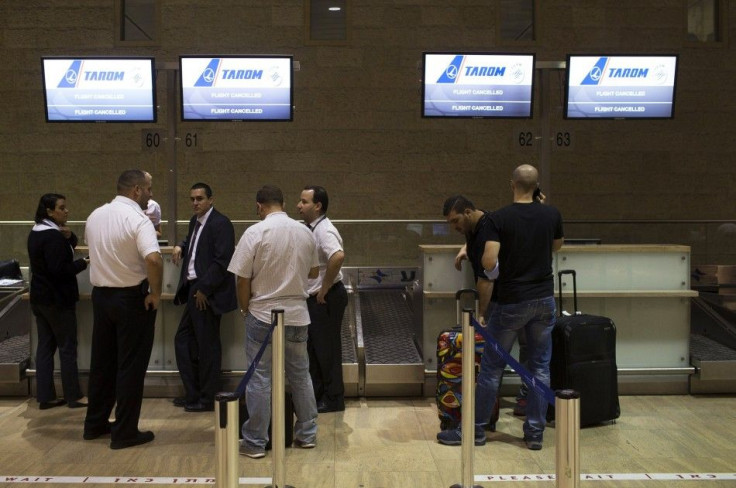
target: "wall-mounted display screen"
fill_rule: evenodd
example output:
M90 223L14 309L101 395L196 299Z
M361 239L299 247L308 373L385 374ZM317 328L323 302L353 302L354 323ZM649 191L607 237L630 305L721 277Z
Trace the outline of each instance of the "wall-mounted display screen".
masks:
M43 57L42 66L46 121L51 122L155 122L157 116L155 98L155 67L153 58L100 58L78 57Z
M292 56L276 56L254 55L250 56L180 56L181 109L182 121L289 121L293 119L293 101Z
M565 110L565 117L569 119L596 118L672 118L674 113L674 100L678 55L569 55L567 59L567 80Z
M422 117L519 118L532 118L532 111L535 55L531 54L455 53L428 53L424 54L424 67L422 89Z

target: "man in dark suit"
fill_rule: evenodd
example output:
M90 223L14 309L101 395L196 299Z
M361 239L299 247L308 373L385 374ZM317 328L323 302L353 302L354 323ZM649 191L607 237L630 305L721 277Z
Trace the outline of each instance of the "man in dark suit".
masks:
M174 404L190 412L214 411L214 396L221 388L221 362L220 321L222 315L237 308L237 300L234 275L227 268L234 251L234 229L230 220L214 208L211 188L206 183L195 183L190 190L190 198L194 214L190 221L187 237L174 248L172 257L175 264L182 263L180 278L174 301L175 305L184 304L185 310L175 336L175 352L177 364L185 390L185 396L174 399Z

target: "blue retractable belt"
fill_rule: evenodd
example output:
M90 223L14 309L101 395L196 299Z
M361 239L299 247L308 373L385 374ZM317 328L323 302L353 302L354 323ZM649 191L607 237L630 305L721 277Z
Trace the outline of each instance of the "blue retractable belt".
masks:
M276 325L275 320L270 328L268 333L258 352L240 382L235 392L238 396L242 396L244 394L246 387L266 349L270 341L271 336Z

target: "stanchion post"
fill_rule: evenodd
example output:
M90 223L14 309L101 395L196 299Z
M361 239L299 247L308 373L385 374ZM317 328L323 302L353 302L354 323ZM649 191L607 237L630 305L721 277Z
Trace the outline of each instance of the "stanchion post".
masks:
M215 483L215 488L237 488L239 484L238 469L238 460L239 450L238 446L239 406L239 397L236 393L222 392L215 395L215 440L217 465Z
M464 308L462 315L462 383L461 428L462 433L461 446L461 484L454 484L450 488L482 488L474 483L474 462L475 412L474 390L475 382L475 331L472 323L473 309Z
M272 429L271 439L273 462L273 469L272 484L268 487L279 488L294 488L285 484L285 429L284 420L285 398L284 394L285 388L284 346L285 342L284 309L273 309L271 317L272 321L275 325L272 336L272 393L271 397L272 409L271 417Z
M576 391L567 389L557 391L555 401L556 460L556 488L578 488L580 480L579 434L580 428L580 394Z

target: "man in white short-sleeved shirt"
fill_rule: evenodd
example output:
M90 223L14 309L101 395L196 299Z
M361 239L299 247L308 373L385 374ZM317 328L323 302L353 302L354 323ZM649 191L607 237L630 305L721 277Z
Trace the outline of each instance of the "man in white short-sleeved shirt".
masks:
M309 360L307 350L308 325L310 320L306 303L308 279L318 277L318 260L315 242L308 228L287 216L283 209L283 195L279 187L265 186L257 191L256 200L258 215L262 221L246 229L237 245L228 269L237 276L237 293L246 328L246 363L250 365L262 344L268 340L271 327L271 310L284 309L285 371L290 385L297 420L294 429L294 445L304 448L315 448L317 429L317 407L309 371ZM250 418L243 424L240 453L253 458L264 457L271 411L271 345L269 344L246 388L246 401Z
M309 280L309 297L307 301L310 317L308 348L310 363L310 370L319 413L331 412L344 410L344 386L342 372L342 319L348 303L348 294L342 282L341 268L345 257L342 239L338 231L326 215L330 199L325 189L320 186L307 186L301 193L297 208L304 221L312 232L317 245L319 261L319 278Z
M153 224L144 212L152 193L152 178L142 170L127 170L121 174L116 185L118 194L114 200L94 210L86 221L85 236L90 252L90 280L92 285L93 329L89 383L89 403L84 428L84 440L90 440L111 434L111 449L120 449L153 441L154 435L151 431L140 432L138 428L145 376L153 344L155 318L162 290L163 263ZM109 418L115 405L115 423L109 423Z

